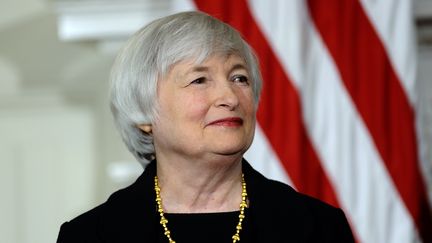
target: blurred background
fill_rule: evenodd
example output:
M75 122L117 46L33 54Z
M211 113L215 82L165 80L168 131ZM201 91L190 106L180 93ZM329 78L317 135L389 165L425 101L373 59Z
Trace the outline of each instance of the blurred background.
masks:
M113 191L130 183L141 173L142 168L127 151L114 127L108 105L108 75L115 55L127 37L139 27L153 19L174 12L177 6L170 0L128 0L122 1L106 0L0 0L0 194L0 242L8 243L29 242L55 242L61 223L103 202ZM428 0L414 0L418 60L417 93L422 104L429 104L422 107L422 117L426 139L432 140L432 1Z

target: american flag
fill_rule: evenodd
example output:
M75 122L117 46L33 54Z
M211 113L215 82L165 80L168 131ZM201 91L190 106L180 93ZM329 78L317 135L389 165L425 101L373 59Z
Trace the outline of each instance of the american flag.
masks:
M385 243L390 242L432 242L431 186L432 174L426 174L428 162L420 156L419 135L417 131L415 106L416 98L414 87L416 75L416 47L411 0L219 0L215 1L197 0L178 0L176 10L200 10L218 18L236 28L259 56L264 85L257 117L258 124L254 143L245 156L253 166L267 176L287 183L299 191L318 198L344 210L352 227L357 242Z

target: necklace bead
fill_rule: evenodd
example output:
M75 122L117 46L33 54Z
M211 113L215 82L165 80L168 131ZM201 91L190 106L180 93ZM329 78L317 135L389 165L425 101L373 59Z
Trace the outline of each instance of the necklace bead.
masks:
M170 230L168 228L168 221L165 217L164 215L164 211L162 205L162 200L160 196L161 189L160 189L157 175L156 177L155 175L154 180L155 185L154 185L156 197L157 210L160 216L160 223L164 230L164 234L167 238L169 242L170 243L174 243L176 242L172 239ZM242 199L239 211L240 211L238 224L236 225L236 229L235 233L232 237L233 243L240 241L240 232L242 228L242 223L245 217L244 210L247 206L247 201L246 203L247 197L246 184L243 173L242 176L242 194L241 192Z

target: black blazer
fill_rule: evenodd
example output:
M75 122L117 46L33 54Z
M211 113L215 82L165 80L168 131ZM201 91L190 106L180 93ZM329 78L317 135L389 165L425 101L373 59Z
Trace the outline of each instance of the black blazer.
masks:
M331 243L344 242L354 242L353 236L345 215L341 209L335 208L318 200L297 192L288 185L266 178L250 166L247 162L243 161L243 172L245 176L250 204L248 209L249 231L253 236L254 242L272 243L285 242L327 242ZM154 187L154 177L156 173L156 163L152 162L146 168L142 175L130 186L112 194L106 202L68 222L62 225L58 236L57 243L106 242L155 242L156 232L160 232L159 217L156 211Z

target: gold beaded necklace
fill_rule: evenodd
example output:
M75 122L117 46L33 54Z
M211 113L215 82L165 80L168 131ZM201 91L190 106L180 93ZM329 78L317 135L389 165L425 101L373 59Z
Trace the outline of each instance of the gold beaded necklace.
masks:
M160 196L160 193L161 189L160 189L157 176L154 177L155 182L155 186L156 200L158 210L161 220L160 218L160 223L164 229L164 234L168 239L169 243L175 243L175 242L171 237L171 233L169 230L167 225L168 221L165 217L164 215L164 211L162 205L162 200ZM239 221L236 227L236 232L232 237L233 243L240 241L240 237L239 235L242 228L242 223L245 217L244 210L247 206L247 201L246 203L247 197L246 184L244 179L244 175L242 173L242 200L240 204L240 208Z

